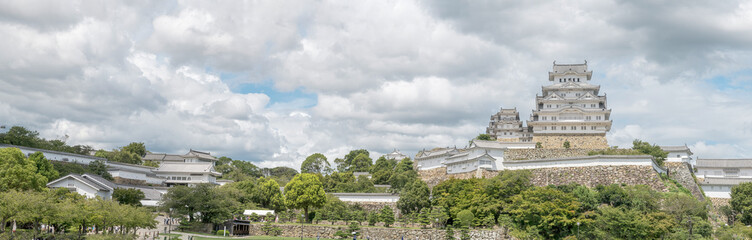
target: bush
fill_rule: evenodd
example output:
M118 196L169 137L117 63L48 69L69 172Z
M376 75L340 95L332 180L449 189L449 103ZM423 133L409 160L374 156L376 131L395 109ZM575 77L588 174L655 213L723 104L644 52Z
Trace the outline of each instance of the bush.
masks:
M474 219L475 218L473 214L470 210L462 210L464 211L460 211L457 215L457 217L462 227L467 227L471 226Z
M445 232L446 236L445 234L445 240L452 240L456 239L454 237L454 232L452 228L451 227L447 227L447 230Z
M229 232L229 231L222 230L218 230L216 233L216 235L218 235L223 236L231 234Z
M264 233L269 236L278 236L282 233L282 229L278 227L272 225L271 222L265 222L263 226L261 228Z

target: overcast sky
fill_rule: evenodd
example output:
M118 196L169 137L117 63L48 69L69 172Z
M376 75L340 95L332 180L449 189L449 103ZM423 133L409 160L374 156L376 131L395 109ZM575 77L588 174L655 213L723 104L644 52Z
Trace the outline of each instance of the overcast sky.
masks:
M396 1L122 1L23 1L0 1L0 125L19 125L39 131L43 137L53 139L68 135L68 143L110 149L140 141L152 152L183 153L191 148L253 162L265 167L286 166L297 168L306 156L319 151L332 160L353 149L366 148L375 158L396 148L411 156L421 149L451 146L464 147L472 137L484 132L490 116L500 109L516 107L527 120L555 59L559 63L581 63L587 59L595 84L600 84L612 111L613 126L607 137L611 145L630 146L633 138L663 145L688 145L697 157L752 158L752 1Z

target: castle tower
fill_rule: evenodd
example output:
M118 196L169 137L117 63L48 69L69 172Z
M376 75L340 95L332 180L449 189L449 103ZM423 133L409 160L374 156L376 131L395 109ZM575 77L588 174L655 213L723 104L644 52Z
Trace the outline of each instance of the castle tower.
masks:
M528 129L523 127L523 123L520 119L516 108L508 109L501 108L499 112L491 116L489 124L486 130L486 133L499 141L508 142L530 142L532 138L532 135Z
M609 147L604 136L610 129L613 122L610 118L611 110L607 108L607 100L605 95L599 95L600 86L591 84L592 72L587 70L587 61L583 64L553 64L553 71L549 73L550 85L542 87L542 96L536 96L536 108L532 112L531 117L527 124L534 131L532 142L541 142L544 148L561 148L564 141L569 141L572 148L580 148L595 149Z

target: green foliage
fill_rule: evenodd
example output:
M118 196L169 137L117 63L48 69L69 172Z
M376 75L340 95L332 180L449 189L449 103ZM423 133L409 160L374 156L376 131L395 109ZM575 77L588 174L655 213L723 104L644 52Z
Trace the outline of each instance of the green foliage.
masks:
M658 165L663 166L663 162L664 162L667 156L668 152L663 151L659 146L645 142L637 139L633 141L633 145L632 149L636 150L644 154L650 155L654 157L655 160Z
M262 170L252 163L247 161L237 160L233 160L230 158L224 157L220 157L218 163L215 169L223 174L223 178L232 180L237 182L249 179L254 179L263 176ZM285 182L290 179L289 178L285 180Z
M380 191L374 185L372 181L365 176L361 176L356 180L352 172L346 172L342 173L338 172L333 172L332 174L321 177L321 180L324 185L326 192L339 192L362 193L374 193Z
M229 235L229 231L221 230L217 230L216 233L216 235L223 236L227 235L225 234Z
M461 210L457 215L457 219L462 227L465 228L469 227L473 225L473 220L476 218L470 210Z
M334 161L337 166L337 170L340 172L350 172L363 171L368 172L372 164L372 160L369 158L370 154L367 150L363 149L359 149L350 151L343 159L338 158ZM356 162L356 160L360 155L360 157Z
M387 205L386 205L380 210L379 217L380 221L385 223L385 227L389 227L395 222L393 209Z
M93 173L97 175L99 175L108 180L113 180L111 174L107 171L107 167L105 163L101 160L97 160L92 162L88 165L88 170Z
M131 164L142 165L142 157L137 154L132 152L126 151L119 149L115 149L110 152L102 150L98 150L94 155L98 157L104 158L111 162L117 162Z
M430 194L430 190L425 182L419 179L416 179L406 185L402 190L400 194L400 198L397 203L397 206L403 214L407 214L416 213L422 210L422 209L430 207L430 202L429 198Z
M320 207L324 205L326 200L326 195L322 184L316 175L307 173L303 173L295 176L285 187L285 203L288 207L298 209L303 209L305 214L305 218L308 219L308 212L310 208Z
M643 153L639 151L632 149L623 149L616 147L613 147L605 149L592 151L591 151L587 154L591 156L596 155L643 155Z
M399 192L406 184L411 182L418 178L417 172L413 168L413 161L409 158L404 158L396 165L390 178L389 182L393 191Z
M147 151L146 150L145 144L142 142L133 142L121 148L121 152L122 151L133 153L141 157L145 156Z
M535 147L537 149L541 149L542 147L542 143L540 142L536 142Z
M454 232L452 228L451 227L447 227L446 231L445 232L445 240L455 240L454 236Z
M66 145L64 141L58 140L48 140L39 137L39 133L36 131L32 131L20 126L12 126L7 133L0 133L0 143L43 149L77 154L88 155L93 149L91 146L81 145L70 146Z
M212 223L219 224L232 217L233 213L236 213L242 210L238 201L239 191L233 188L219 188L215 187L210 184L199 184L194 187L176 186L169 189L167 193L163 195L161 209L164 211L174 211L178 214L187 215L190 222L199 221L205 223Z
M144 198L145 196L141 190L133 188L117 188L113 191L112 198L121 204L125 204L135 206L141 206L140 200Z
M297 175L298 175L298 171L292 168L286 167L276 167L274 168L265 168L261 169L261 171L265 177L274 179L276 181L281 185L285 185L286 184Z
M513 221L521 228L534 227L538 228L540 234L549 238L560 238L566 236L576 224L579 220L577 214L580 204L576 200L573 195L548 187L534 187L520 193L511 198L511 204L505 206L505 212L509 213Z
M746 183L742 183L736 186L732 187L731 192L731 196L730 205L732 209L737 213L741 215L739 219L744 225L752 225L752 183L748 182Z
M494 140L490 135L486 134L480 134L474 139L481 140L490 141Z
M160 166L159 162L154 161L150 160L145 160L147 161L143 161L142 165L150 167L153 167L158 168Z
M372 168L371 167L372 181L376 184L389 184L389 180L391 177L395 167L396 167L397 163L396 159L386 159L383 155L376 160L376 161Z
M463 240L470 240L471 238L469 234L469 231L466 229L461 229L460 232L460 239Z
M315 173L325 175L332 171L331 167L327 159L323 154L319 153L314 153L305 159L301 166L301 173Z
M569 141L568 140L563 143L563 147L566 149L570 149L571 145Z
M253 200L264 208L272 209L278 211L285 209L284 200L280 188L279 184L273 179L268 179L263 177L258 180L258 188L252 195Z
M29 156L29 159L33 161L36 167L36 172L46 177L48 181L56 180L59 176L59 174L50 161L40 152L35 152Z
M18 190L22 191L27 190L31 190L40 191L45 188L48 181L47 177L37 171L37 163L33 160L26 157L24 155L18 148L2 148L0 151L0 191Z
M59 162L55 161L51 161L51 163L53 167L59 174L59 176L65 176L69 174L79 174L79 175L87 173L92 174L96 174L92 171L91 171L87 165L85 165L74 163Z
M430 211L429 215L429 219L433 225L434 224L437 227L441 227L445 226L449 218L448 214L445 211L443 207L437 206L433 206Z
M282 229L278 227L272 225L271 221L268 221L264 223L264 224L261 228L262 231L268 236L277 236L281 235L282 231Z

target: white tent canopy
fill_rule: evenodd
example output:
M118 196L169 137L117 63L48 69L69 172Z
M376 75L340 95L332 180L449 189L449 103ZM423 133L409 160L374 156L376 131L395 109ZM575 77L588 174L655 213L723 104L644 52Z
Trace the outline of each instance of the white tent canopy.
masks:
M273 214L271 215L275 214L275 212L274 210L244 210L243 215L249 216L255 213L256 215L261 216L265 216L270 213Z

